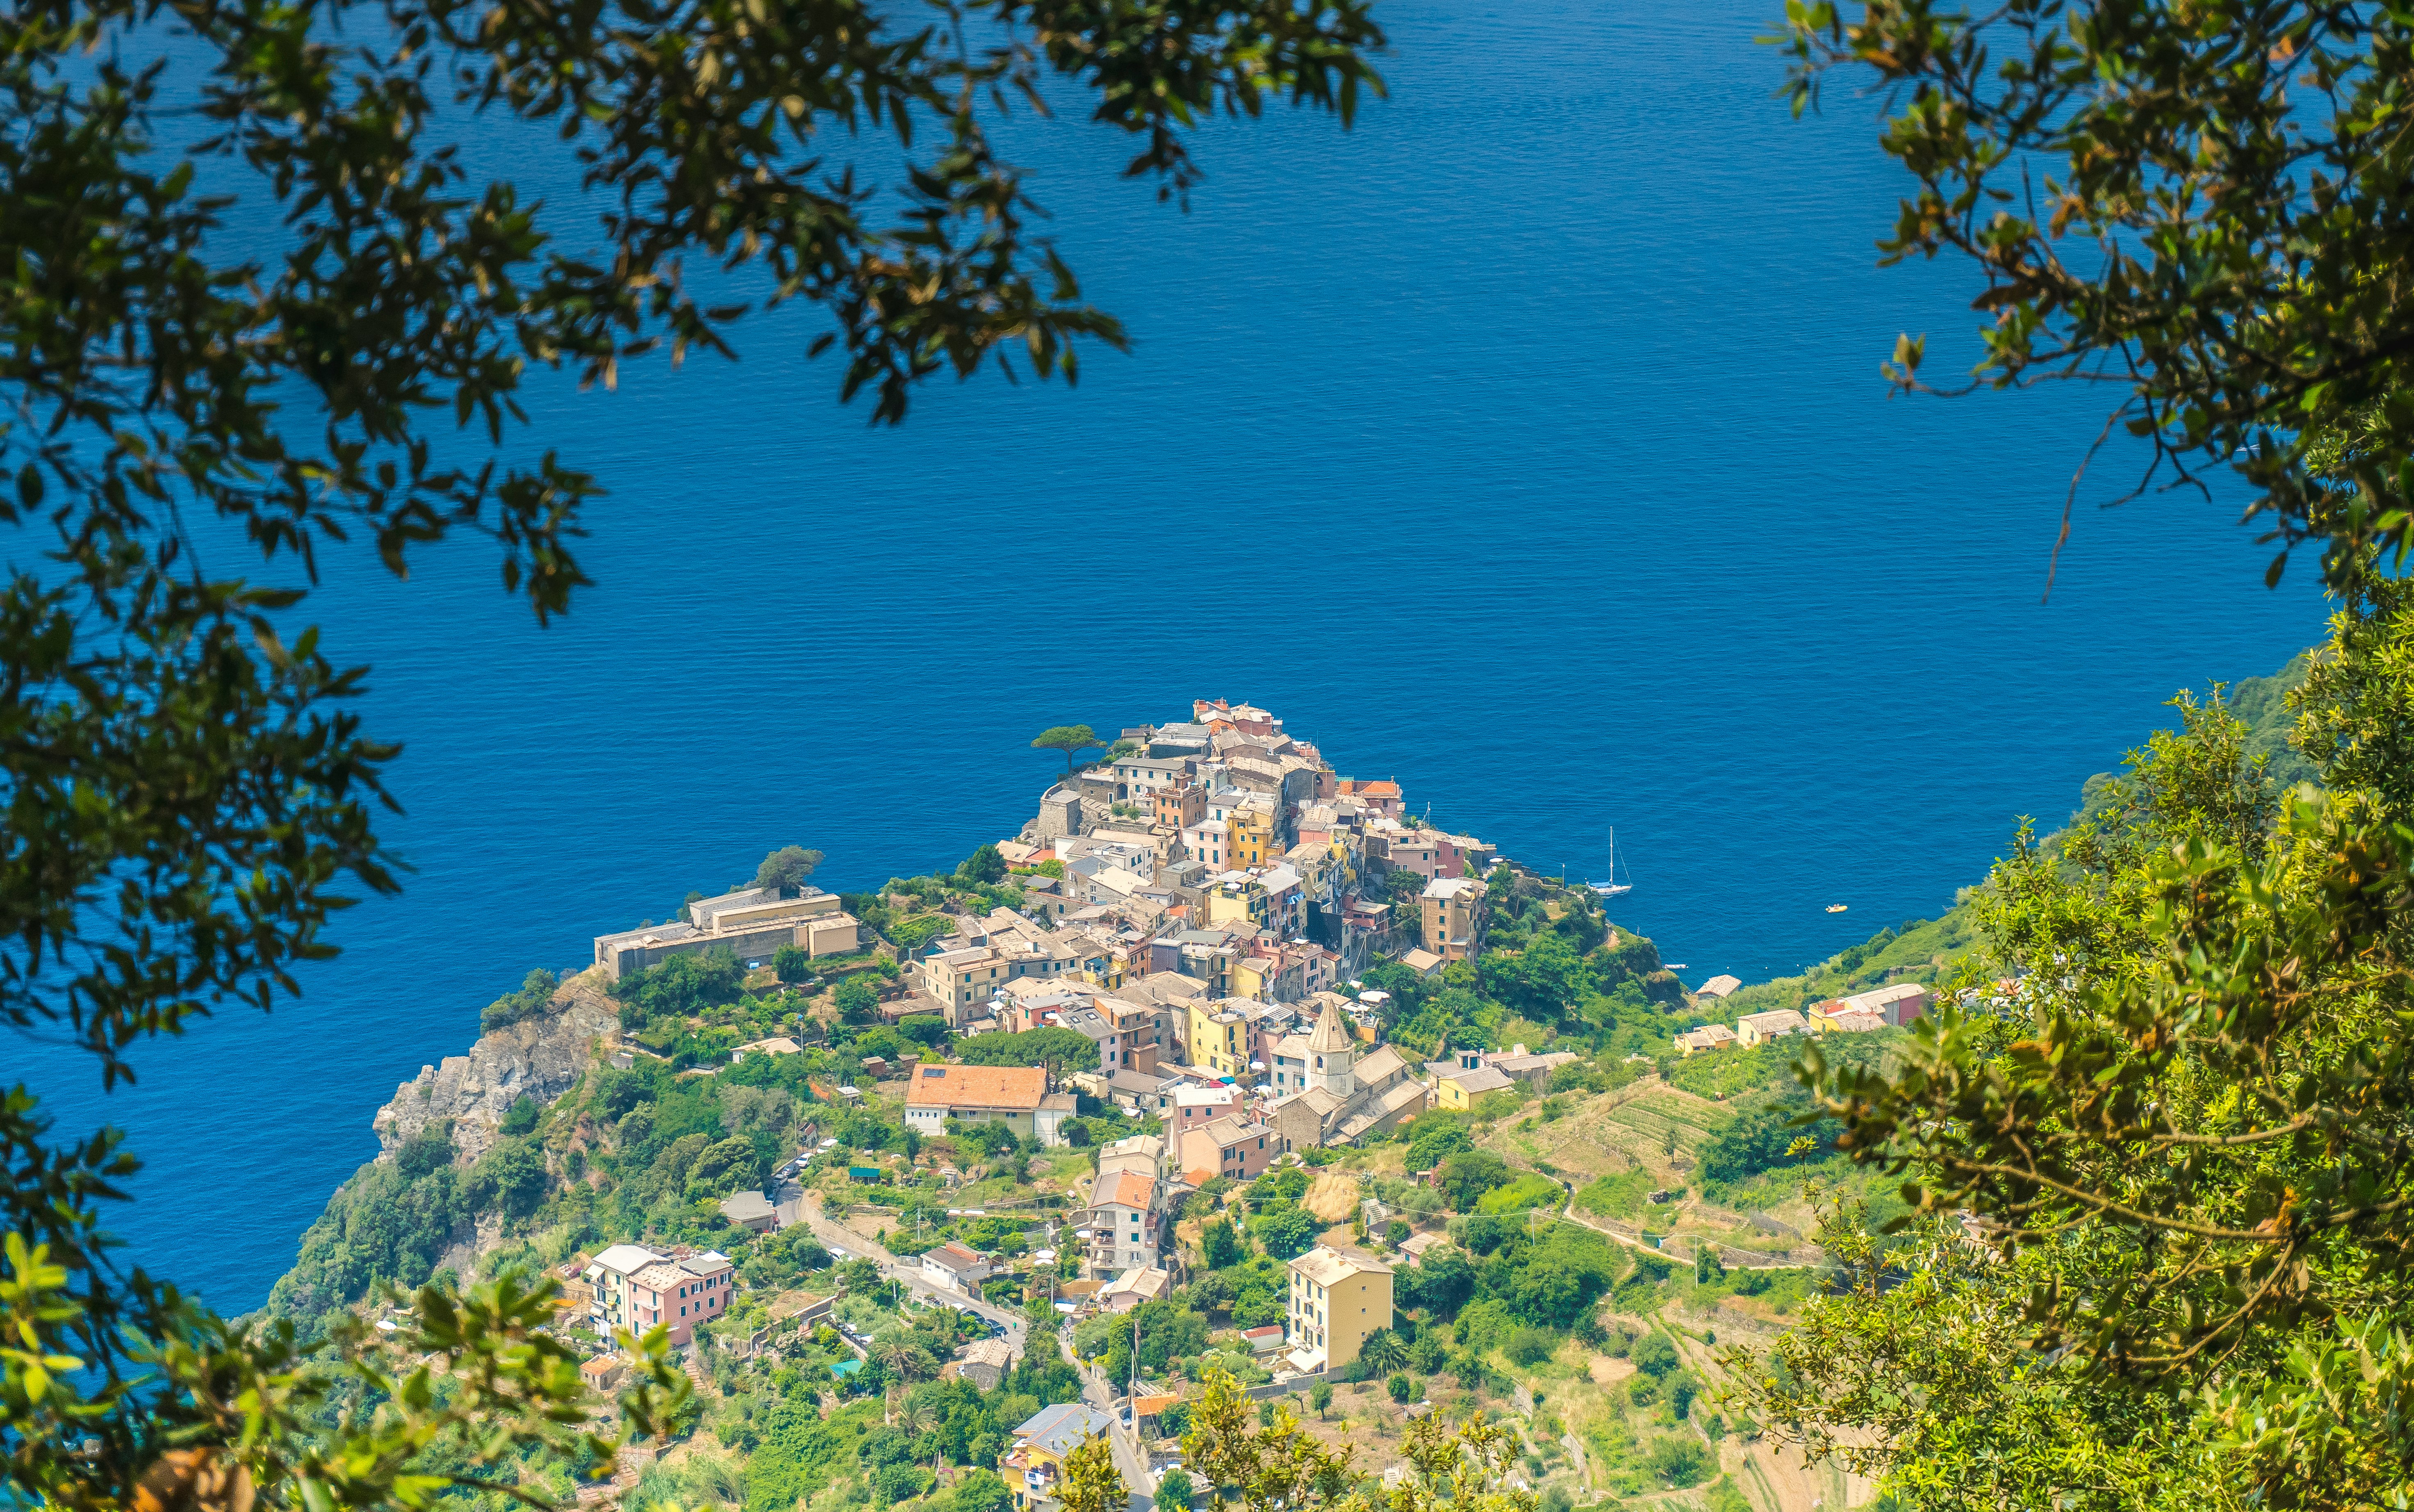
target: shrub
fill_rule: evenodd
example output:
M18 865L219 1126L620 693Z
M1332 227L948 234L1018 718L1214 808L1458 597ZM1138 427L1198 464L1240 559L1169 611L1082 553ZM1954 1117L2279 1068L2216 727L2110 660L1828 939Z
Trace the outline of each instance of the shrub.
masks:
M985 842L956 868L958 877L964 882L976 885L992 885L1003 881L1007 873L1006 866L997 845Z
M1407 1155L1407 1165L1409 1170L1430 1170L1453 1154L1473 1149L1473 1140L1464 1128L1453 1122L1421 1131L1411 1141Z
M1201 1246L1206 1266L1211 1270L1221 1270L1245 1257L1246 1248L1229 1221L1220 1218L1205 1225L1201 1235ZM1204 1193L1194 1194L1194 1201Z
M1155 1494L1155 1503L1162 1507L1189 1507L1196 1494L1195 1487L1185 1471L1178 1466L1168 1471L1160 1477Z
M1304 1210L1294 1207L1287 1207L1281 1210L1253 1218L1250 1222L1251 1230L1269 1253L1278 1259L1289 1260L1306 1253L1316 1243L1317 1228L1314 1218Z
M510 1135L523 1135L534 1130L539 1120L542 1108L533 1098L522 1094L509 1108L499 1125L501 1133Z
M1669 1437L1655 1441L1647 1455L1645 1466L1654 1477L1672 1489L1691 1488L1708 1478L1714 1467L1706 1449L1699 1442L1689 1437Z
M859 977L850 977L838 985L833 993L833 1001L845 1023L860 1023L869 1019L876 1011L879 1000L877 990Z
M966 1471L959 1480L951 1497L952 1512L1006 1512L1012 1502L1011 1490L994 1471L976 1466Z
M473 1168L464 1187L464 1194L474 1211L496 1210L514 1219L533 1214L545 1193L547 1178L543 1157L522 1139L506 1139L485 1154Z
M1486 1214L1498 1214L1557 1206L1561 1196L1561 1190L1557 1182L1542 1175L1528 1173L1518 1177L1513 1182L1482 1193L1477 1203L1478 1210Z
M1474 1212L1483 1194L1498 1186L1509 1186L1509 1162L1486 1149L1460 1149L1434 1174L1434 1184L1460 1212Z
M482 1011L480 1027L482 1033L506 1027L541 1012L548 1005L559 985L555 972L535 968L527 973L519 989L498 1000Z
M1542 1364L1551 1357L1557 1344L1557 1338L1548 1330L1531 1327L1521 1327L1512 1332L1504 1347L1504 1353L1513 1364L1528 1368Z
M801 983L809 979L812 973L811 957L807 952L793 944L780 946L773 954L771 962L777 981L791 984Z
M1409 1379L1405 1373L1394 1373L1388 1378L1387 1390L1392 1400L1396 1402L1407 1403L1411 1400L1411 1386Z
M1639 1371L1656 1378L1665 1376L1676 1369L1679 1361L1677 1353L1672 1342L1663 1334L1648 1333L1636 1340L1632 1347L1630 1358Z

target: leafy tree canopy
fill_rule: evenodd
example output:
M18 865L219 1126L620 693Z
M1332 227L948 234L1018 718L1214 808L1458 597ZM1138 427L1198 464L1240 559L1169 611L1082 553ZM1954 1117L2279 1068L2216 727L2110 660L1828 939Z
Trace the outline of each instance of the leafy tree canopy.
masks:
M1073 774L1076 756L1084 751L1104 747L1107 743L1099 737L1088 724L1050 727L1031 741L1032 749L1061 751L1065 758L1067 778Z
M769 852L757 868L753 886L776 890L784 898L797 896L806 881L825 858L819 850L808 850L792 844Z
M1098 1043L1077 1030L1051 1027L1009 1033L986 1033L960 1043L956 1051L964 1063L988 1065L1051 1066L1065 1073L1096 1069L1099 1063Z

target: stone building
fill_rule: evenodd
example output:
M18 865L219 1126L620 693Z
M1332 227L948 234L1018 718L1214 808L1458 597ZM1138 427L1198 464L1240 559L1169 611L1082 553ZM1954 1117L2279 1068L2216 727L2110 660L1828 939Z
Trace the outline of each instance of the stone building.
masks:
M1428 1106L1429 1091L1392 1045L1378 1046L1360 1060L1358 1043L1339 1011L1337 1000L1329 998L1304 1045L1306 1089L1275 1104L1269 1121L1289 1149L1301 1149L1349 1143L1371 1132L1387 1131Z

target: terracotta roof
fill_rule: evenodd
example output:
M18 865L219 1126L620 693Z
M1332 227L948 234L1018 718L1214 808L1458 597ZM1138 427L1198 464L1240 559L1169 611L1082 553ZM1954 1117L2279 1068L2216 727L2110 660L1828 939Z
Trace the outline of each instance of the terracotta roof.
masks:
M1115 1172L1111 1181L1102 1179L1093 1196L1093 1207L1114 1204L1145 1211L1150 1208L1154 1184L1147 1177L1136 1172Z
M1155 1416L1170 1408L1181 1400L1177 1394L1154 1394L1135 1397L1131 1404L1135 1416Z
M934 1260L945 1267L961 1273L976 1268L985 1263L984 1255L955 1240L950 1240L946 1244L927 1253L924 1257L926 1261Z
M907 1094L908 1106L963 1106L1036 1111L1046 1094L1046 1072L1038 1067L1001 1067L950 1064L919 1066L911 1079Z

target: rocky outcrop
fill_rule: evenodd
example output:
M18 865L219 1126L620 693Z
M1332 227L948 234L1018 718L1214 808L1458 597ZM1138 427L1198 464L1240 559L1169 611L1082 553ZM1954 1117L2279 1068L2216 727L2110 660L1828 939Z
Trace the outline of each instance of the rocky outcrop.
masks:
M591 969L563 984L542 1013L483 1035L466 1055L447 1057L440 1064L423 1066L415 1079L400 1084L394 1098L372 1119L385 1161L429 1126L450 1124L456 1161L474 1162L495 1144L500 1120L519 1097L529 1096L544 1104L562 1095L594 1063L601 1045L617 1032L617 1010L604 992L600 971Z

